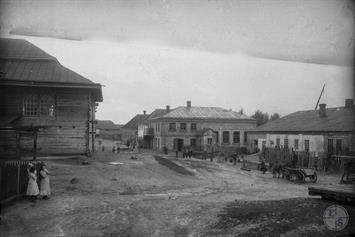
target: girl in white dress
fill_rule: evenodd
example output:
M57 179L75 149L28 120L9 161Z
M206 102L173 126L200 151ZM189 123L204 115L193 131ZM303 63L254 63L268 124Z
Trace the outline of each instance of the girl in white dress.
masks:
M43 199L47 199L51 193L50 188L49 172L46 168L45 164L43 162L40 167L40 195L41 195Z
M32 166L29 168L29 172L28 175L29 179L27 189L26 195L30 197L31 201L35 201L39 193L39 189L37 183L37 175L36 170L34 166Z

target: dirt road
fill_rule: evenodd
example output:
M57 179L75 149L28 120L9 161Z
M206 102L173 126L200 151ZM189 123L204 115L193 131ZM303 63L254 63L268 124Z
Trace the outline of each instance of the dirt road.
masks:
M274 178L268 173L264 175L257 171L241 171L239 165L234 166L229 163L219 163L194 159L185 160L168 157L175 164L171 166L164 161L157 161L152 154L138 154L136 159L131 159L132 154L115 154L107 152L97 154L89 160L89 165L82 165L83 157L65 160L53 160L46 162L50 171L53 194L49 200L38 200L35 204L25 200L3 209L3 221L0 227L0 236L237 236L334 236L334 232L327 229L323 223L321 215L324 209L331 204L321 200L307 197L307 184L297 184ZM336 182L338 177L322 176L318 179L320 185ZM354 214L354 207L346 206L349 213ZM355 230L348 228L343 233Z

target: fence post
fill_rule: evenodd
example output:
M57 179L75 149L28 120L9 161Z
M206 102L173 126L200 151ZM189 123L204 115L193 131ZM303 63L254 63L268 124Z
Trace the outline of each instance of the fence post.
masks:
M37 150L37 133L35 130L33 133L34 140L33 138L33 160L36 160Z
M17 162L17 196L21 195L20 194L20 165L17 161L16 164Z
M1 209L2 194L2 168L0 165L0 209ZM0 210L0 215L1 215L1 211Z
M20 159L21 156L20 151L20 135L18 131L16 131L16 155L17 159Z

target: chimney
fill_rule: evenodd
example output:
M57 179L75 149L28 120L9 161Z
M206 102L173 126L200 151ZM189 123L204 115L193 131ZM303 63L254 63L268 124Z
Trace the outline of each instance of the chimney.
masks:
M143 110L143 114L146 115L146 110Z
M354 100L352 99L346 99L345 102L345 108L352 108L354 105Z
M170 110L170 106L168 105L166 105L166 112L169 112Z
M191 108L191 101L187 101L187 108Z
M326 104L322 103L323 104L319 104L319 116L322 117L326 117L327 116L326 113Z

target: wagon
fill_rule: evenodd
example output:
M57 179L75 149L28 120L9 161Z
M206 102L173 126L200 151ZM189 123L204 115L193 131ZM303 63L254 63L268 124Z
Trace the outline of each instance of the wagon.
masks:
M283 175L287 180L291 180L303 182L306 182L307 177L308 178L310 182L316 183L317 181L317 174L314 168L298 168L284 167L282 171Z

